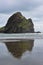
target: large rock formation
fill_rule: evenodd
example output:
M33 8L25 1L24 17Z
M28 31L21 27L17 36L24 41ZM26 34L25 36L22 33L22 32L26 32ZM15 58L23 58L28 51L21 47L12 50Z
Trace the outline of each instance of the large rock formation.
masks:
M5 33L23 33L30 32L34 32L34 26L31 19L28 19L28 20L23 16L22 15L20 12L16 12L18 13L13 14L9 19L5 27Z
M6 25L4 29L4 33L33 33L34 31L34 25L31 18L30 19L26 19L20 12L16 12L18 13L13 14L8 20Z

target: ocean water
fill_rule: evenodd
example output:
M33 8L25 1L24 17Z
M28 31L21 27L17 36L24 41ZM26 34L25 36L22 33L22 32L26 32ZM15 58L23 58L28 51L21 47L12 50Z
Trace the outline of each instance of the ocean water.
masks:
M0 34L0 65L43 65L43 33L31 34L33 33L29 34L25 33L27 34L9 34L11 35L7 34L6 35L4 34ZM15 36L15 37L14 38L14 36ZM15 40L15 38L16 38L16 39Z

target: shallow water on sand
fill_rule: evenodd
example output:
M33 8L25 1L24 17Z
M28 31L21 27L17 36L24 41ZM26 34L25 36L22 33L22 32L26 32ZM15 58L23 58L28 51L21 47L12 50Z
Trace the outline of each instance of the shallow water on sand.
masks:
M43 65L43 39L33 39L35 40L30 40L24 41L26 40L22 41L10 42L5 42L1 43L0 41L0 65Z

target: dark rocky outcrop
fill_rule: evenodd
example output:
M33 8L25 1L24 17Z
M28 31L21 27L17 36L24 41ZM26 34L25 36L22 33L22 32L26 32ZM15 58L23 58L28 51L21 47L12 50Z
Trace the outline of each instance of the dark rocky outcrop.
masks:
M2 31L2 32L4 32L4 33L33 33L34 32L34 25L31 18L27 19L20 12L18 12L14 14L8 20L6 26L4 27L4 31ZM1 31L0 32L1 32Z
M37 33L42 33L40 31L36 31L38 32L34 32Z

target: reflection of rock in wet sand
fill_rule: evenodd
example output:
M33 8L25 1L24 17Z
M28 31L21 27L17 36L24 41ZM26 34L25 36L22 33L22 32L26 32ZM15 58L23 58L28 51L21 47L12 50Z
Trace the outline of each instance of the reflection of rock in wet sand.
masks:
M6 45L10 53L11 51L12 55L13 55L18 58L20 58L24 52L28 50L28 51L32 51L33 45L34 45L34 41L32 40L28 40L30 41L26 41L14 42L7 42Z

